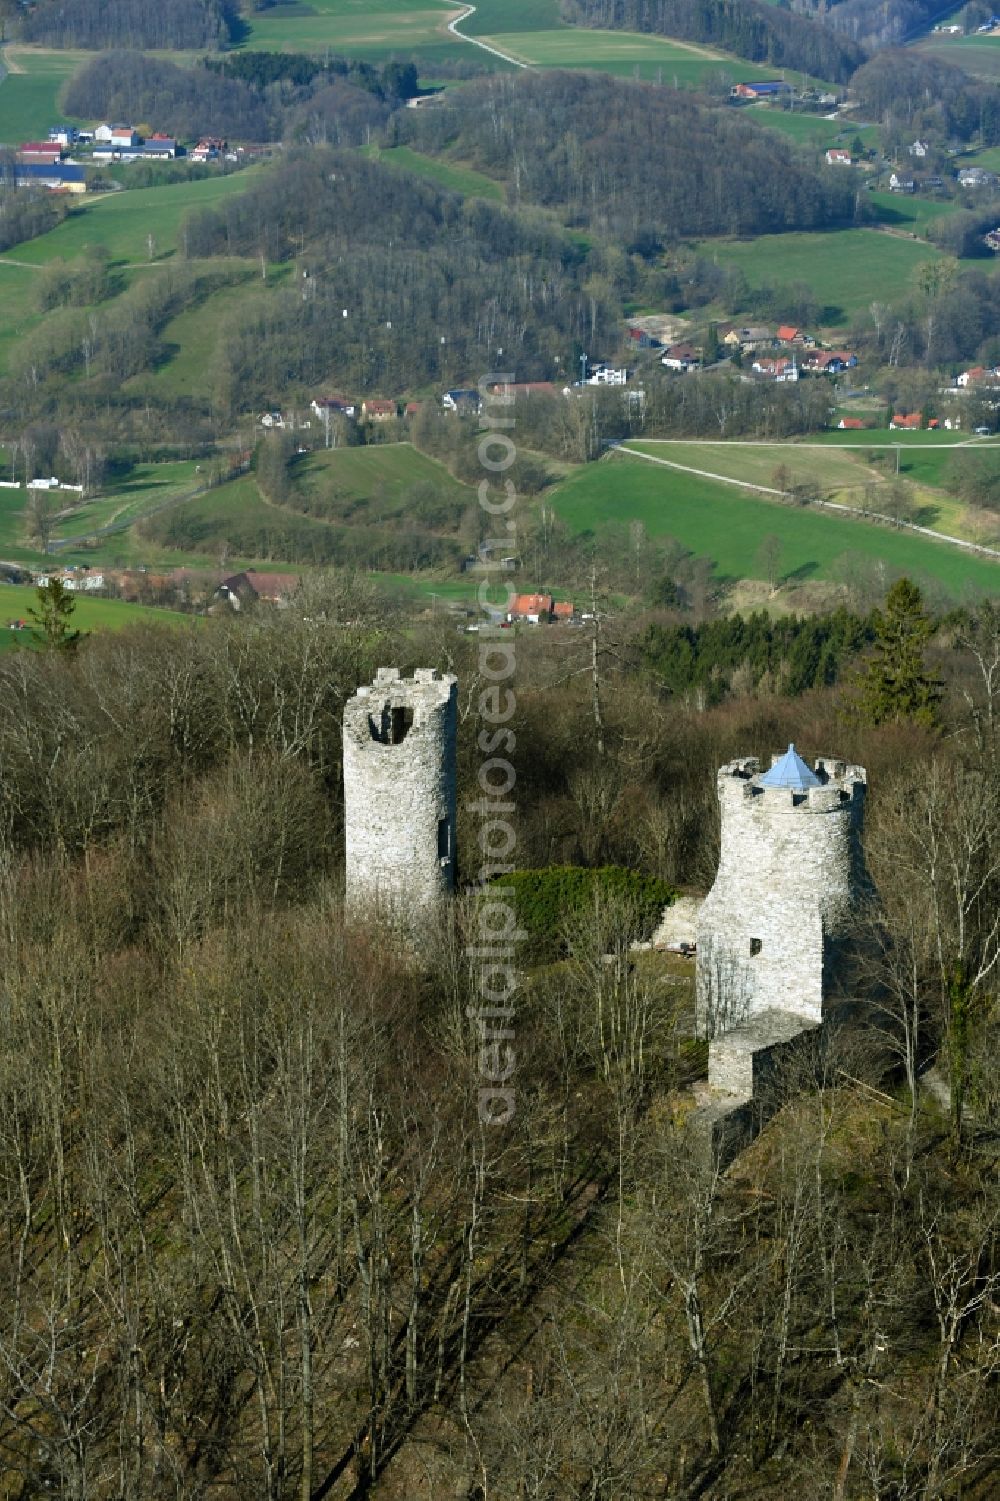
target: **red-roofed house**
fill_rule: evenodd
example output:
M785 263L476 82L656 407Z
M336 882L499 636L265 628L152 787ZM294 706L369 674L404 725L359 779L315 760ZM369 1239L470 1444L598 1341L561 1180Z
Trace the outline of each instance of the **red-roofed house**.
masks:
M775 357L759 356L754 362L752 367L755 372L781 383L793 383L799 380L799 372L794 359L782 356Z
M572 602L567 601L563 602L553 603L552 614L553 623L566 623L572 621L576 612Z
M669 346L661 358L661 364L668 369L685 372L700 365L700 352L693 344L682 342Z
M18 147L18 157L27 162L39 162L49 164L62 160L62 146L57 142L33 142L24 143Z
M851 157L849 151L839 148L831 148L826 151L825 155L827 164L851 166Z
M776 337L779 343L788 344L800 342L802 337L802 331L797 327L789 325L780 325L776 332Z
M977 366L968 369L960 373L956 379L956 385L962 387L966 387L981 381L989 374L985 367Z
M842 417L837 425L840 430L863 430L865 426L863 419L853 417Z
M262 572L252 569L247 569L222 581L217 592L218 596L228 602L234 610L239 610L243 604L261 601L279 606L285 605L298 588L301 580L298 574Z
M508 621L525 621L533 624L548 623L552 620L553 606L552 596L545 594L522 594L513 596L507 616Z
M847 369L857 367L857 356L852 351L840 351L821 351L811 354L805 362L805 368L818 373L831 374L838 374Z
M922 417L919 412L910 414L897 414L892 417L889 424L890 429L917 430L922 429Z
M395 401L373 398L362 401L362 418L371 421L382 422L394 419L397 415L397 406Z
M331 395L317 397L311 403L311 408L317 417L323 419L328 411L332 415L340 415L353 418L356 413L356 404L347 397L339 393L335 393Z

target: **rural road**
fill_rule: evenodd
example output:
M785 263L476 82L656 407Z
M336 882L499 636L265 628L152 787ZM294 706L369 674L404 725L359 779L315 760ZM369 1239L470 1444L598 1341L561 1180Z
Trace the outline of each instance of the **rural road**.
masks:
M874 520L954 545L972 553L1000 559L1000 551L913 523L897 520L884 514L825 500L816 499L808 504L851 517ZM664 459L615 443L612 448L657 465L771 496L788 499L787 492ZM781 447L773 444L743 445L729 439L733 446L758 446ZM826 447L821 445L797 444L793 447ZM942 445L923 445L929 447L957 447L965 445ZM869 447L873 445L838 445L845 447Z
M468 36L457 30L458 25L469 18L478 8L472 4L468 4L461 14L448 23L447 30L458 39L465 42L476 46L499 58L520 68L526 69L531 65L506 53L495 47L476 38Z

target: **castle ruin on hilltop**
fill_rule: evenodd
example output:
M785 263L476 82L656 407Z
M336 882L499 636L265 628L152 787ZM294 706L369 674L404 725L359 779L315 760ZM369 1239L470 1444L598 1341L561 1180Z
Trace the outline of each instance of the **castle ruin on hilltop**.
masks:
M360 687L344 708L343 755L346 845L346 906L351 914L379 913L416 931L447 902L455 886L457 678L434 669L417 669L412 679L401 678L398 668L379 668L372 685Z
M866 778L865 768L830 757L818 758L811 769L791 746L763 773L756 758L739 758L722 767L717 776L721 811L721 849L717 877L699 913L697 932L696 1004L699 1028L709 1039L709 1085L718 1118L754 1103L762 1082L789 1043L818 1027L845 996L860 906L869 892L861 845Z

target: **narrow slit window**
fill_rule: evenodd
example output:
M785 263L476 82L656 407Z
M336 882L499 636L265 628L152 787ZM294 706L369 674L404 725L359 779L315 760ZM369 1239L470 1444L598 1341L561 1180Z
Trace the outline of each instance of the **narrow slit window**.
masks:
M750 953L751 957L759 955L762 950L762 940L758 938L750 938Z
M448 818L441 818L438 822L438 858L443 861L450 859L451 851L450 828Z

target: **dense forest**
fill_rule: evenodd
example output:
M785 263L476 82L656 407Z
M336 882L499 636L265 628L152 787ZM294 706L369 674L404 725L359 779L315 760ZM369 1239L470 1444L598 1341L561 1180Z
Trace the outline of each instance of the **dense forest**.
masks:
M39 0L22 15L21 32L26 41L47 46L101 50L110 48L180 50L216 49L229 41L237 9L226 0L121 0Z
M885 51L860 68L852 80L851 91L865 117L874 119L889 129L932 132L949 140L994 144L1000 140L1000 96L994 84L970 77L960 68L908 51Z
M510 202L555 210L566 223L591 228L624 244L661 243L698 235L745 234L834 226L855 219L856 195L852 174L816 168L779 137L737 117L710 111L686 93L584 73L524 73L474 82L451 92L440 108L396 115L390 125L391 138L405 139L439 153L451 147L482 170L508 179Z
M203 66L211 71L242 81L261 92L276 84L286 84L298 90L342 80L387 102L405 100L419 93L417 70L413 62L392 61L380 66L362 60L326 56L321 58L294 53L247 51L203 60Z
M241 141L272 141L286 137L348 146L358 144L381 130L392 108L415 86L411 68L393 63L381 68L334 59L324 64L272 54L245 54L226 60L226 67L184 67L134 51L119 51L100 56L76 73L65 88L63 103L68 112L80 118L132 119L152 122L184 141L209 133Z
M0 251L4 251L17 244L44 233L58 224L65 214L66 206L48 192L35 193L15 186L13 153L1 152L0 157Z
M317 579L289 610L6 655L0 667L1 948L7 1021L0 1053L0 1243L8 1289L0 1315L0 1462L13 1493L102 1501L126 1498L481 1497L650 1501L667 1493L986 1497L995 1477L996 1138L1000 1123L994 978L997 866L995 614L941 626L927 666L944 680L941 730L844 718L848 690L817 689L793 701L762 685L715 709L665 695L618 635L597 656L604 739L597 748L591 683L561 632L519 636L515 739L519 858L543 897L547 867L622 865L675 886L705 888L717 862L716 766L736 753L765 755L792 740L857 758L869 771L866 853L881 903L869 922L875 1003L860 1030L831 1032L773 1079L770 1124L754 1148L723 1174L686 1126L705 1054L693 1031L687 967L629 951L635 912L610 897L545 935L558 959L519 977L516 1117L487 1130L476 1118L477 1048L467 1009L477 994L464 950L481 929L469 894L416 956L375 925L344 922L340 722L345 700L378 664L442 662L475 683L475 647L394 613L391 601L354 576ZM467 876L480 756L473 713L459 729L459 856ZM954 1093L943 1110L922 1070L937 1052Z
M281 113L270 109L261 96L242 82L198 67L185 67L132 50L112 52L94 59L71 78L64 91L63 104L68 113L82 119L136 120L154 122L156 127L186 141L204 134L232 136L239 140L266 141L281 135Z
M899 46L917 36L940 18L943 12L940 0L832 0L793 0L793 8L799 13L818 19L823 25L847 36L870 52L888 46Z
M845 84L866 55L855 42L787 9L756 0L632 0L560 0L563 18L577 25L653 33L720 48L748 60L774 67L794 69L822 80Z

